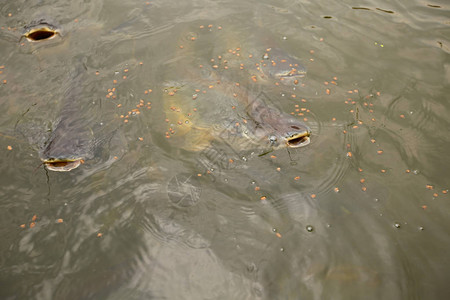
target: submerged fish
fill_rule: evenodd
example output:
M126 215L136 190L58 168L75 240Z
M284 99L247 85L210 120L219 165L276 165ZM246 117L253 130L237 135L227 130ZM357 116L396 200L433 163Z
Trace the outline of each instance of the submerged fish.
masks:
M257 58L240 50L229 50L210 60L211 70L202 67L198 72L194 66L175 64L177 74L185 74L184 78L189 78L190 82L185 84L172 85L172 89L168 89L164 95L165 110L169 127L166 137L170 139L184 136L184 140L176 145L183 145L183 149L194 150L202 149L213 140L219 138L226 142L232 139L235 144L231 146L236 150L263 149L266 153L279 148L297 148L310 144L311 129L301 121L277 108L274 104L273 96L269 96L264 93L267 82L283 81L283 83L296 83L306 75L306 68L301 65L295 57L288 55L279 48L266 49L265 54ZM185 55L186 61L193 61L189 56L196 55L198 49L191 50L184 48L178 57ZM259 74L264 80L258 81L253 74Z
M80 116L82 96L82 79L86 71L83 67L79 66L77 70L71 73L65 84L65 90L63 94L63 102L62 107L59 113L59 119L49 138L40 152L40 157L47 169L54 171L69 171L76 168L88 158L92 158L95 144L93 131L88 126L85 119Z
M194 95L195 101L191 93L195 93L195 89L186 85L177 88L167 89L163 100L169 129L165 136L170 139L184 139L181 143L177 140L176 144L187 150L195 151L204 149L213 140L219 138L237 150L261 149L266 152L282 148L297 148L309 145L311 132L308 126L290 115L279 110L270 104L265 94L261 93L257 96L252 95L246 88L240 87L236 91L233 84L221 81L214 95L208 95L208 99ZM227 95L232 90L237 92L232 95Z

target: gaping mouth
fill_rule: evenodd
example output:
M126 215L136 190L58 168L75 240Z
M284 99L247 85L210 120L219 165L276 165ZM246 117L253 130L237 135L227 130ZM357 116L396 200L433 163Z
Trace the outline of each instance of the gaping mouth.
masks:
M47 40L51 39L58 35L59 33L58 31L53 29L49 27L42 27L40 28L35 28L30 30L24 34L24 36L27 40L31 42L35 42Z
M57 159L45 160L43 162L47 169L52 171L65 172L70 171L77 168L80 164L84 163L84 161L81 157L77 159L69 159L65 160L61 159L55 160Z
M296 148L305 146L309 144L310 142L310 133L309 131L305 131L305 132L294 134L293 134L287 138L287 146L291 148Z

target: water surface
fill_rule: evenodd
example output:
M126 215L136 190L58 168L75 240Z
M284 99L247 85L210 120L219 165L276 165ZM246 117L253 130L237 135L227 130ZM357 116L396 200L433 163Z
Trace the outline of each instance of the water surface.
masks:
M450 267L449 252L449 139L449 7L445 2L398 1L331 2L327 1L228 1L7 1L0 6L0 85L2 116L0 123L1 212L0 297L6 299L444 299L450 292L447 282ZM244 128L249 103L234 95L244 92L311 128L311 144L298 149L268 149L238 129ZM42 165L40 153L66 115L64 96L77 87L70 116L93 140L84 164L69 172L51 172ZM307 74L297 84L282 82L256 69L268 48L277 48L299 62ZM62 38L46 44L19 42L23 27L42 15L58 22ZM70 76L79 64L84 72L82 77ZM69 139L78 132L67 130Z

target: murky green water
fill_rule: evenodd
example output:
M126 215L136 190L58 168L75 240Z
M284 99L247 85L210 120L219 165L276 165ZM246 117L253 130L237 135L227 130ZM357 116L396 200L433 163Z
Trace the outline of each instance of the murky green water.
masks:
M0 299L446 299L450 293L447 281L450 265L449 146L450 36L449 6L443 1L373 1L358 2L300 1L155 1L5 1L0 6L0 105L1 196ZM272 151L267 139L258 139L254 125L262 120L255 116L254 101L275 110L281 118L294 117L311 129L311 144L300 148L283 148ZM69 172L49 172L40 162L45 149L56 136L70 149L83 149L84 164ZM297 84L282 81L256 69L270 47L299 62L297 69L308 72ZM42 18L53 21L62 33L50 42L31 43L21 38L23 26Z

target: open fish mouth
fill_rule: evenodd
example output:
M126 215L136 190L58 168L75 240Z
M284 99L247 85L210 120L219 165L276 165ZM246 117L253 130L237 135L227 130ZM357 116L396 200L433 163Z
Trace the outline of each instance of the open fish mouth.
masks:
M288 137L286 139L287 146L291 148L297 148L305 146L309 144L310 142L310 132L308 131L304 131L304 132L292 134Z
M75 169L83 163L85 162L82 158L78 158L76 159L52 159L44 160L43 163L48 170L60 172L66 172Z
M59 36L59 31L54 29L50 26L42 26L38 28L33 28L29 30L23 35L28 41L32 42L36 42L49 40L55 38L58 34Z

